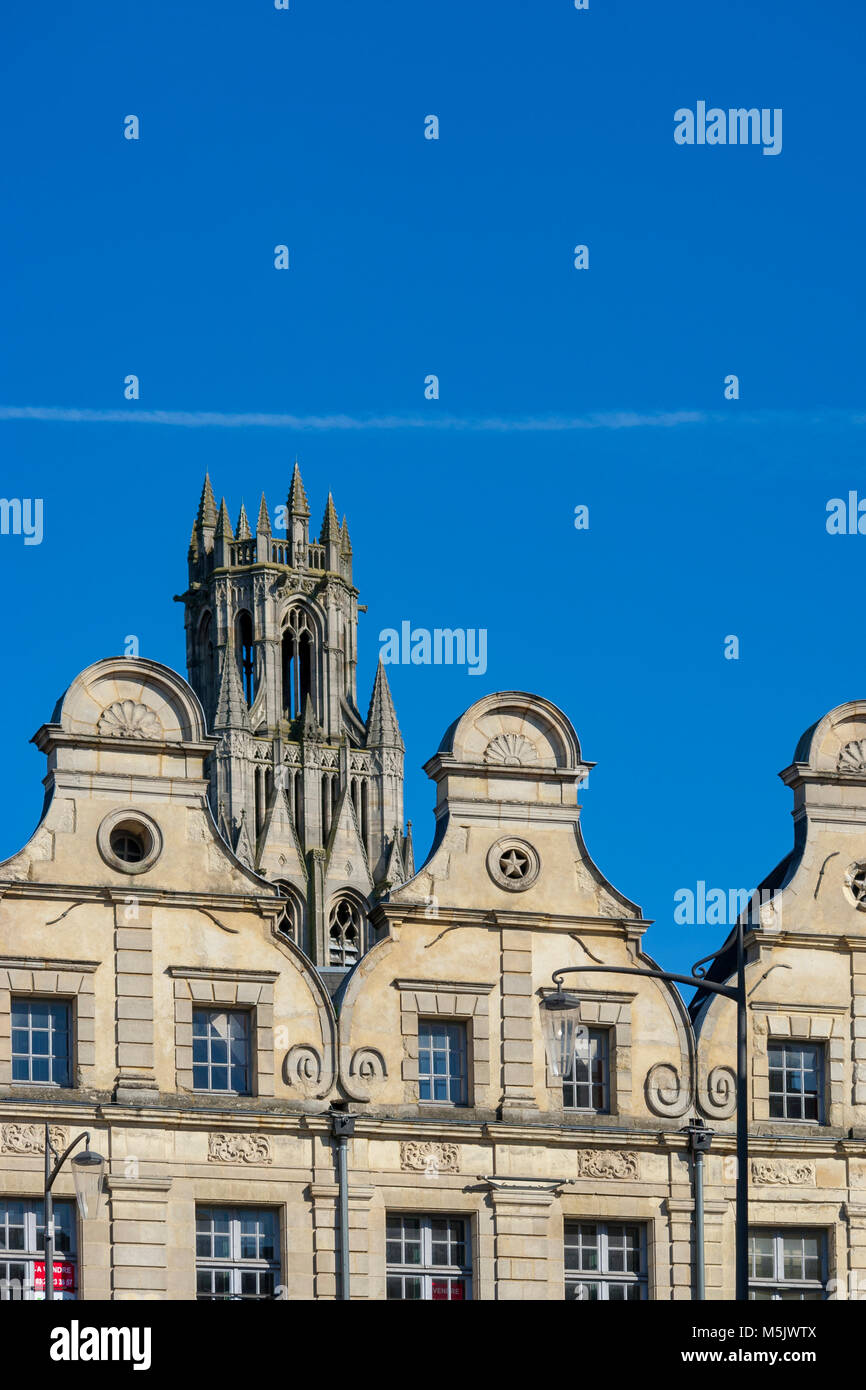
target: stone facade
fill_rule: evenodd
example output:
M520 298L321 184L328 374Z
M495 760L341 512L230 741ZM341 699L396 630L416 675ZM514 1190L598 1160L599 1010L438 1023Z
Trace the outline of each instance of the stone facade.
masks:
M513 1300L643 1296L663 1300L691 1299L694 1287L694 1173L685 1126L699 1117L716 1131L704 1168L707 1296L733 1297L734 1183L734 1005L699 993L689 1013L677 989L657 979L598 972L576 987L597 1063L571 1091L547 1069L539 1007L557 968L585 965L648 965L641 909L603 877L585 846L577 791L589 768L567 716L541 697L508 690L481 698L453 724L425 768L436 787L436 836L420 871L365 898L369 946L336 990L287 923L281 889L240 856L213 814L206 766L220 787L220 728L209 734L203 704L183 678L151 660L116 658L99 661L76 678L34 740L48 761L44 818L24 848L0 866L0 1200L32 1210L41 1195L44 1123L58 1146L86 1129L107 1161L104 1202L95 1220L74 1219L74 1284L80 1299L192 1299L205 1283L239 1297L253 1288L290 1299L333 1299L340 1294L339 1181L329 1115L336 1106L356 1117L348 1148L351 1297L376 1300L395 1295ZM808 1291L846 1296L866 1275L866 703L836 708L803 737L784 779L795 794L795 849L766 883L763 910L748 908L752 1223L766 1251L786 1236L820 1250L801 1281ZM69 1020L68 1075L22 1077L47 1002ZM783 1109L809 1091L807 1050L820 1074L813 1115L778 1114L781 1073ZM54 1192L59 1203L73 1195L68 1163ZM734 964L724 949L710 973L726 980ZM227 1039L235 1068L224 1086L222 1040ZM247 1233L258 1222L271 1223L264 1241Z

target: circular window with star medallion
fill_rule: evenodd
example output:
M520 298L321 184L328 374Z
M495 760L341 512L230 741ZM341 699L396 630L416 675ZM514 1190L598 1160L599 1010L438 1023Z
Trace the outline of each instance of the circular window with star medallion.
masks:
M514 837L504 837L495 843L488 852L487 861L488 872L495 883L500 887L510 891L522 891L532 886L538 877L540 870L540 859L536 850L527 842Z
M844 880L846 889L852 905L862 911L866 910L866 863L854 862L847 869Z

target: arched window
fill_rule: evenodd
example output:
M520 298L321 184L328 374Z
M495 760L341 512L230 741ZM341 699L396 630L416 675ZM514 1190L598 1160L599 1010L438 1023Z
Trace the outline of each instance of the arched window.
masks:
M198 643L199 675L199 686L203 706L209 719L213 713L213 673L214 657L212 615L207 611L202 617L199 628Z
M339 897L334 902L329 913L329 961L332 966L351 966L356 962L362 952L363 934L363 919L360 907L352 900L346 897Z
M301 773L296 773L293 780L294 790L293 805L296 830L300 839L304 844L306 830L304 813L303 780Z
M277 931L288 937L298 945L303 945L303 912L300 900L297 892L289 882L281 880L276 880L275 885L286 900L282 915L277 924Z
M282 639L282 690L283 714L286 719L293 719L302 715L308 694L314 698L313 681L313 634L307 614L302 608L297 607L292 609L288 615Z
M255 695L255 679L253 641L253 628L251 615L245 610L238 614L236 625L236 643L242 687L247 705L251 708Z

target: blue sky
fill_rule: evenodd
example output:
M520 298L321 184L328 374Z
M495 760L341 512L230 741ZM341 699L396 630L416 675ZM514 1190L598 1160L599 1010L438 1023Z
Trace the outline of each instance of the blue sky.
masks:
M540 0L530 3L293 0L287 13L262 0L174 4L43 6L6 16L0 87L6 194L0 224L5 330L0 351L2 495L45 500L42 545L0 535L7 655L0 710L6 743L0 853L12 853L34 828L41 803L41 758L27 741L76 672L137 634L143 654L183 669L182 592L189 532L205 467L231 507L284 500L296 452L317 523L329 488L350 522L362 603L360 702L365 712L382 628L400 624L488 629L488 672L405 666L390 672L407 751L407 809L423 852L432 832L433 789L419 769L459 711L493 688L538 690L566 710L595 769L583 801L587 844L603 871L654 920L647 949L678 970L720 943L723 929L673 925L674 893L685 886L752 887L791 846L790 795L777 779L803 729L833 705L863 695L862 583L866 537L827 535L826 501L857 489L864 497L862 80L863 6L735 0L722 6ZM783 150L675 145L673 112L697 104L783 109ZM275 271L273 247L290 246L291 270ZM127 373L141 378L140 401L123 400ZM576 243L590 247L589 271L572 268ZM122 138L126 115L140 117L140 140ZM439 115L440 140L423 139L426 115ZM740 637L740 660L723 659L726 635ZM439 375L440 400L423 399L427 374ZM574 507L590 506L589 530L574 530ZM727 374L739 376L740 400L723 399Z

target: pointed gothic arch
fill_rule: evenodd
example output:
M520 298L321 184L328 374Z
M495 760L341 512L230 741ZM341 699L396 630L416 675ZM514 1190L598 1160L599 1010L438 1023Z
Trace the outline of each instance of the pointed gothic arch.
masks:
M215 702L214 667L213 618L211 611L207 609L202 615L199 622L197 636L198 671L199 675L199 688L202 704L208 719L212 718Z
M319 719L317 665L320 646L318 626L310 610L304 604L296 604L289 608L283 618L281 642L281 668L282 712L285 719L292 720L302 716L308 694L312 701L314 710Z
M328 963L332 966L352 967L365 953L367 948L367 928L366 905L356 893L344 889L334 895L329 906L328 917Z
M278 879L273 881L286 901L281 918L277 922L276 930L289 938L302 949L307 952L305 912L303 897L288 880Z
M252 617L248 610L243 609L238 612L235 622L235 644L243 693L248 708L252 707L256 692L256 681L255 658L253 639L253 624Z

